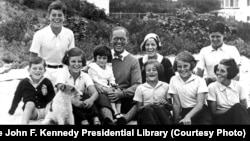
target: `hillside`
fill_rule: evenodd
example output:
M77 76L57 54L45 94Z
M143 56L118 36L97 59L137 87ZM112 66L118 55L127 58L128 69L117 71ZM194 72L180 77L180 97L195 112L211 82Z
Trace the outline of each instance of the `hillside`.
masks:
M20 17L26 14L31 14L36 16L39 20L44 21L44 19L46 15L46 11L38 9L31 9L26 7L26 6L18 4L13 4L9 2L6 0L0 0L0 22L6 21L10 21L11 20L15 17L17 16Z

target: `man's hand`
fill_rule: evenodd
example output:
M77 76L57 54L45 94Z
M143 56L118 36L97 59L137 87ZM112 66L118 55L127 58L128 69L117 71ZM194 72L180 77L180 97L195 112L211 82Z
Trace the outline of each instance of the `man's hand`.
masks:
M109 99L111 102L115 102L121 99L121 98L123 94L123 92L119 89L114 89L114 91L110 92L107 93L107 95Z

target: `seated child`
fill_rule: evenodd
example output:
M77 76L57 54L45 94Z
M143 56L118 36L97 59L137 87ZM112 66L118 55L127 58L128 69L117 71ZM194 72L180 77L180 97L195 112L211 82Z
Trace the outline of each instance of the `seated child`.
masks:
M112 67L110 63L112 58L111 51L109 47L102 45L97 47L96 47L93 53L94 58L94 62L90 63L89 66L88 73L94 82L100 94L105 94L109 92L110 91L115 91L115 89L119 87L117 85L115 82L115 78L113 72ZM111 103L111 106L114 112L115 118L118 119L123 118L123 116L121 113L121 103L119 102L115 103Z
M177 124L191 125L196 124L204 125L205 124L211 124L211 115L205 101L205 98L208 92L208 89L206 83L204 79L192 73L196 65L196 61L195 59L190 52L184 51L178 54L175 59L174 62L173 66L174 70L178 72L176 75L171 78L169 86L169 92L173 97L173 110L174 122Z
M138 86L135 92L135 94L133 100L137 102L136 106L138 111L137 116L137 123L140 125L167 125L172 123L171 119L172 121L170 110L172 110L171 99L170 95L168 95L168 91L169 87L168 83L159 80L158 75L159 77L159 72L163 69L162 65L157 61L151 60L152 61L147 61L145 64L146 82Z
M239 69L234 59L223 59L215 66L214 71L214 72L217 77L217 81L211 83L208 87L209 92L208 97L208 103L209 107L212 112L213 116L214 124L234 124L249 125L250 123L250 108L247 108L247 97L249 93L247 86L235 80L234 81L235 76L239 73Z
M91 124L95 125L99 125L100 123L99 119L99 115L94 103L98 97L98 94L96 90L93 82L89 75L81 71L82 69L86 64L86 58L84 52L80 49L76 47L77 48L73 48L66 52L64 57L62 61L64 65L67 65L64 70L61 71L56 81L56 87L58 88L63 84L68 84L76 87L82 94L74 98L73 102L72 100L73 106L73 112L76 124L87 125Z
M29 66L28 70L30 74L29 77L25 78L26 79L21 80L17 87L9 113L11 115L13 115L20 101L23 100L24 105L23 106L23 114L21 123L24 124L28 124L30 120L36 120L41 119L45 117L46 105L52 100L55 95L54 88L50 80L44 77L46 63L43 59L39 57L36 57L29 61Z

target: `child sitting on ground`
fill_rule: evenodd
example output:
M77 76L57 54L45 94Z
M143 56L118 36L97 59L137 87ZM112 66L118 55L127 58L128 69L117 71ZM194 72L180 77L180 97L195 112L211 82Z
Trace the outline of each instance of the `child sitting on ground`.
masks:
M84 72L83 73L82 69L86 64L86 60L85 53L80 49L76 47L71 49L65 53L65 55L62 60L63 64L68 66L63 70L62 70L58 76L56 83L57 88L61 88L61 84L68 84L76 87L76 89L80 91L82 94L74 98L72 102L73 108L73 113L75 118L75 122L76 124L87 125L91 124L94 125L100 125L99 115L97 110L94 104L96 100L98 97L98 93L95 88L94 84L90 76Z
M23 106L23 114L21 123L24 124L28 124L30 120L36 120L41 119L45 117L46 107L47 104L52 100L55 95L54 88L50 80L44 77L46 63L43 59L39 57L36 57L29 61L29 66L28 70L30 74L29 77L26 78L20 81L15 92L12 104L10 109L9 112L10 115L13 115L20 101L23 100L24 105Z
M172 108L171 101L171 97L168 93L169 86L167 82L160 81L158 77L160 72L162 71L163 67L158 61L154 60L150 60L145 63L145 66L146 82L138 86L135 92L135 94L133 100L137 102L136 106L138 111L137 114L137 121L138 125L167 125L172 124L172 117L170 111Z

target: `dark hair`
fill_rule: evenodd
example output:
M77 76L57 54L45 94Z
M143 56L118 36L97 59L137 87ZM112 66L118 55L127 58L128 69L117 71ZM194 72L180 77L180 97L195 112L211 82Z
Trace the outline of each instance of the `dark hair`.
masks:
M62 63L66 65L69 65L69 61L70 57L81 56L82 64L82 66L86 66L86 59L85 54L80 48L74 47L76 48L72 48L66 52L65 53L65 54L62 60Z
M44 69L46 67L46 63L45 60L38 56L34 57L33 58L29 60L29 67L33 66L31 65L34 64L38 64L43 63Z
M129 40L129 34L128 30L124 27L120 26L115 26L117 27L112 28L110 34L110 40L113 36L113 32L117 30L124 30L126 32L126 36Z
M191 67L190 66L190 70L193 70L195 67L197 63L197 62L191 53L187 51L182 51L184 52L180 52L179 55L178 53L174 61L173 66L174 71L177 71L177 61L181 61L190 63Z
M210 34L214 32L218 32L222 34L224 34L226 29L226 27L223 23L219 22L216 22L209 25L209 32Z
M237 64L234 59L230 58L231 59L224 59L219 62L219 64L221 64L227 66L227 73L228 71L227 79L232 79L239 73L239 69ZM218 68L218 64L216 66L215 64L214 70L215 75Z
M158 77L161 76L165 75L164 74L164 69L163 65L158 62L159 61L154 60L150 60L148 61L144 64L145 72L146 74L146 66L152 64L156 67L158 73Z
M95 61L96 61L96 57L99 55L100 56L107 56L108 60L107 58L107 62L111 62L112 58L111 50L108 46L104 45L100 45L96 47L93 52L94 60Z
M67 6L64 4L66 3L64 3L59 0L52 2L48 7L48 12L51 13L51 10L55 9L56 10L62 10L63 14L66 15L67 10Z

